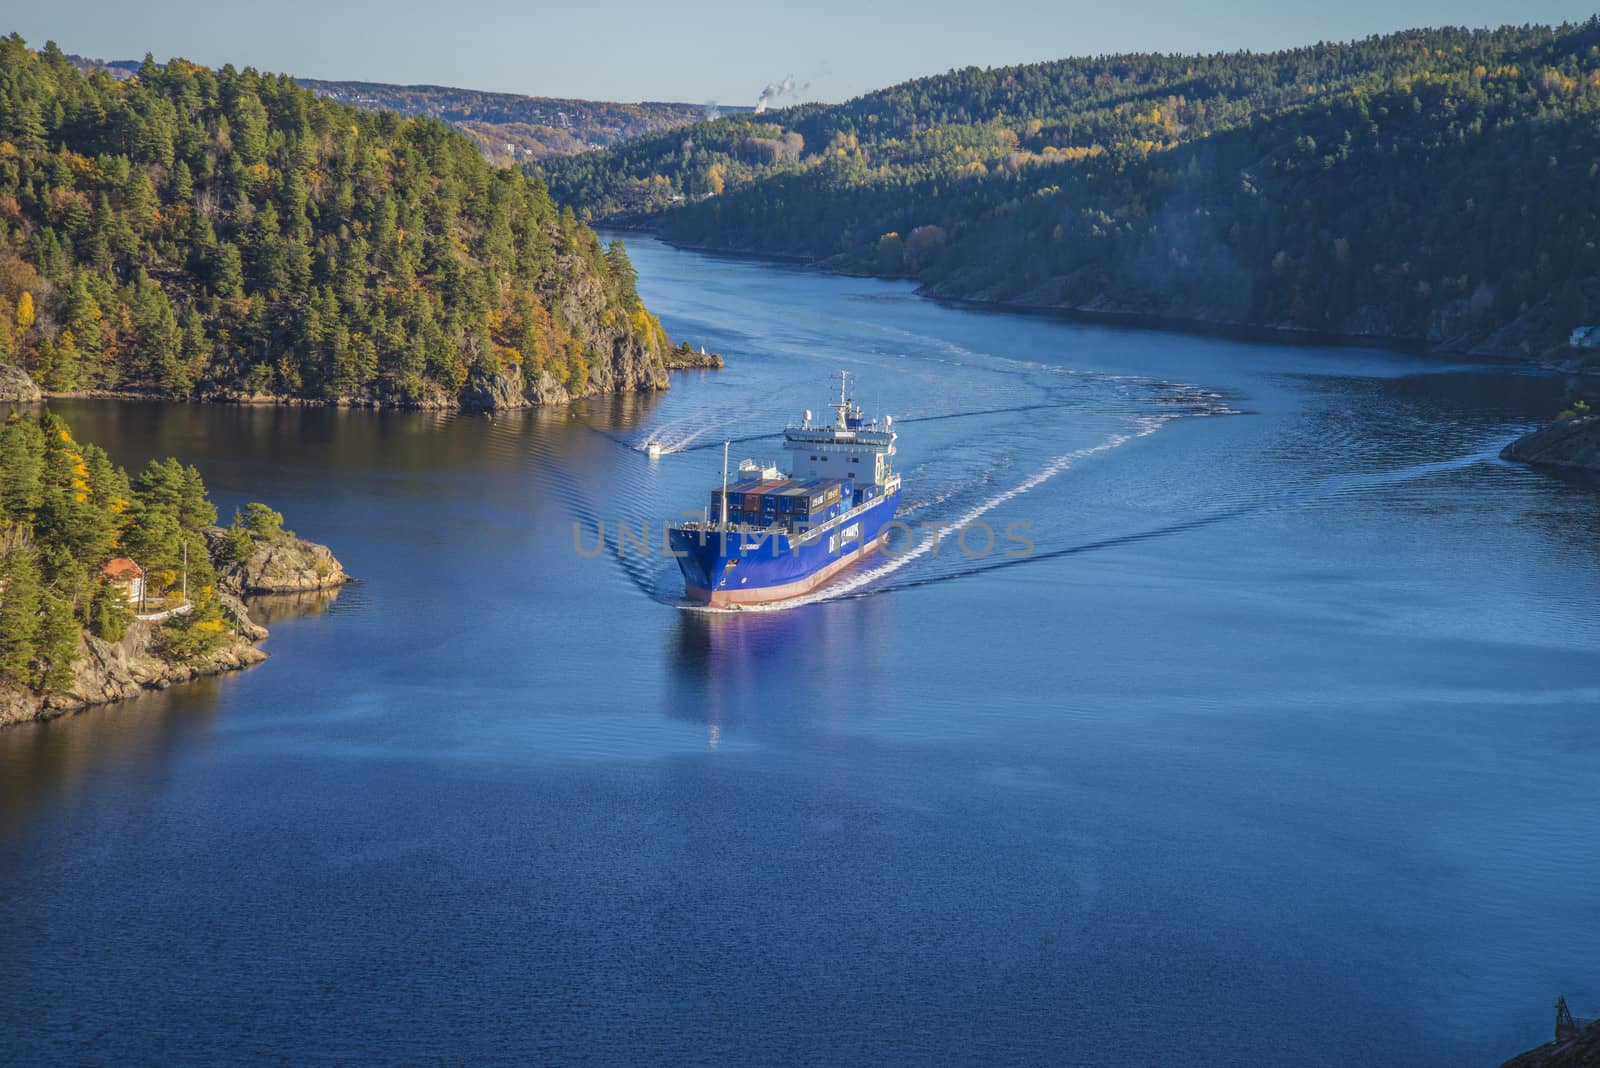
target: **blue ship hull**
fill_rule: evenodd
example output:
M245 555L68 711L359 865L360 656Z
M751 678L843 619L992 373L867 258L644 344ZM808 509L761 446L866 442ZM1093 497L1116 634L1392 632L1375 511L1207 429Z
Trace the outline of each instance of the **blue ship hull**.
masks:
M807 533L795 536L782 529L759 530L747 526L720 532L691 524L670 529L669 543L684 576L686 593L692 600L715 607L762 603L793 598L809 592L879 545L896 513L899 491L868 502Z

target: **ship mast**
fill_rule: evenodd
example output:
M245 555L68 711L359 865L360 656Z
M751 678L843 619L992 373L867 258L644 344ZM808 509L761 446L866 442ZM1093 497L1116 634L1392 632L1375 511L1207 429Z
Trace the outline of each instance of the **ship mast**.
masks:
M835 428L841 430L847 426L847 417L850 403L847 396L847 372L842 370L839 373L840 387L840 395L838 403L833 406L837 413Z
M728 511L727 492L728 478L730 440L725 440L724 449L724 460L722 478L721 509L719 531L726 534L728 522Z

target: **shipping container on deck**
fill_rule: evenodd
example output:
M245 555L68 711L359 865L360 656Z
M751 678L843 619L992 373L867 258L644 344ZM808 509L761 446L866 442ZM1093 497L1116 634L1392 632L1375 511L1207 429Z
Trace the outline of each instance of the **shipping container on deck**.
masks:
M766 493L782 484L782 481L759 481L744 490L744 511L758 513L762 511L762 498Z
M730 511L741 507L744 495L753 490L761 484L762 480L758 478L747 478L730 482L727 488L728 494L728 502ZM722 492L720 487L711 490L711 505L714 513L720 513Z

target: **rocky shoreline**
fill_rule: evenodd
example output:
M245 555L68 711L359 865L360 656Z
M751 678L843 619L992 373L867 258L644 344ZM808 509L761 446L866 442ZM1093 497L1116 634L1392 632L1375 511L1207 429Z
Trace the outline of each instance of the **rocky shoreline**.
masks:
M492 374L473 374L455 395L441 391L415 399L377 393L333 398L307 397L219 388L202 389L181 397L149 389L42 390L22 368L0 364L0 402L32 403L49 398L80 398L378 410L487 411L522 409L567 403L589 397L632 392L654 392L670 388L669 371L720 369L725 363L719 354L698 352L685 343L673 348L663 348L655 361L622 352L607 364L595 368L576 391L544 371L535 379L526 378L520 366Z
M67 693L43 696L13 687L0 687L0 728L19 723L48 719L98 705L120 702L199 678L242 669L269 659L257 645L269 636L268 630L251 619L242 597L247 594L294 593L335 588L353 580L326 546L287 535L261 540L246 560L216 563L224 626L233 632L231 638L209 654L187 662L164 657L160 647L160 624L134 619L119 642L107 642L87 632L80 636L73 681ZM215 527L206 533L214 558L226 532Z
M159 651L159 625L135 620L121 640L113 644L86 633L80 637L79 655L70 692L42 697L10 687L0 687L0 728L17 723L48 719L98 705L119 702L199 678L249 667L267 659L267 655L254 644L268 637L266 629L250 621L242 603L233 598L225 598L224 621L237 629L236 637L208 655L187 663L166 659Z
M1600 415L1584 413L1565 415L1552 424L1523 436L1506 446L1500 454L1501 458L1537 466L1594 472L1600 472Z
M1047 285L1021 296L970 290L957 280L917 284L916 295L953 305L989 310L1059 316L1091 322L1181 333L1215 335L1296 343L1374 347L1409 353L1424 353L1483 361L1517 361L1564 373L1600 374L1600 354L1560 346L1535 352L1527 342L1551 312L1544 304L1531 308L1520 318L1484 336L1450 330L1452 315L1442 312L1440 328L1426 336L1394 332L1387 313L1377 308L1362 308L1348 317L1343 330L1318 330L1293 324L1253 322L1222 315L1183 315L1131 304L1105 292L1086 302L1065 301ZM839 275L916 282L914 277L876 273L840 256L821 259L741 247L674 241L654 219L632 219L601 222L601 229L645 233L672 247L707 254L767 262L798 264Z
M1085 302L1066 301L1049 283L1026 294L1002 296L994 292L969 291L957 281L919 284L916 294L949 303L1004 310L1058 314L1090 321L1186 333L1221 334L1257 340L1284 340L1317 344L1363 346L1484 361L1516 361L1567 373L1600 374L1600 354L1558 346L1536 350L1533 341L1552 313L1543 303L1520 317L1486 334L1459 329L1462 309L1441 309L1437 323L1425 333L1397 332L1392 316L1382 307L1362 307L1347 317L1340 330L1322 330L1284 322L1260 322L1217 314L1178 314L1124 300L1104 292ZM819 267L847 274L823 261Z

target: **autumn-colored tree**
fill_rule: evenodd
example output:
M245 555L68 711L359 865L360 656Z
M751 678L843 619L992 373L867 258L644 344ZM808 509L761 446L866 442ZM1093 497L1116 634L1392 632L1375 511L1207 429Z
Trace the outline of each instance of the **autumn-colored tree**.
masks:
M12 415L0 428L0 531L6 532L0 562L0 686L24 688L40 695L69 689L84 627L105 641L120 641L130 618L120 596L102 577L100 567L115 555L130 555L144 568L152 593L175 593L186 585L191 611L179 622L162 628L159 645L169 656L191 658L215 648L225 635L206 533L217 521L198 470L171 459L154 461L133 481L98 446L77 442L61 418L45 411L34 417Z
M142 63L137 79L83 75L62 57L50 59L13 35L0 42L0 218L0 357L20 364L53 389L115 387L186 396L198 387L409 403L449 401L474 373L496 375L521 362L522 349L507 364L500 328L489 317L522 302L609 358L662 360L659 329L636 329L637 313L597 237L570 212L559 212L540 183L485 162L472 140L436 120L358 111L318 97L285 78L226 67L216 72L181 60Z
M1600 22L1600 17L1555 26L1513 25L1489 32L1444 27L1277 52L1095 56L1000 68L970 67L904 83L836 105L805 105L778 113L735 115L527 166L549 184L553 197L594 219L643 219L675 242L800 257L848 270L911 275L947 294L1075 306L1102 301L1174 318L1284 324L1331 333L1373 330L1455 345L1514 335L1532 356L1564 342L1571 328L1600 320L1600 201L1593 196L1600 152ZM726 184L714 198L708 175L719 166ZM945 243L930 242L919 227L938 227ZM786 150L793 134L812 152ZM897 257L889 232L904 237Z

